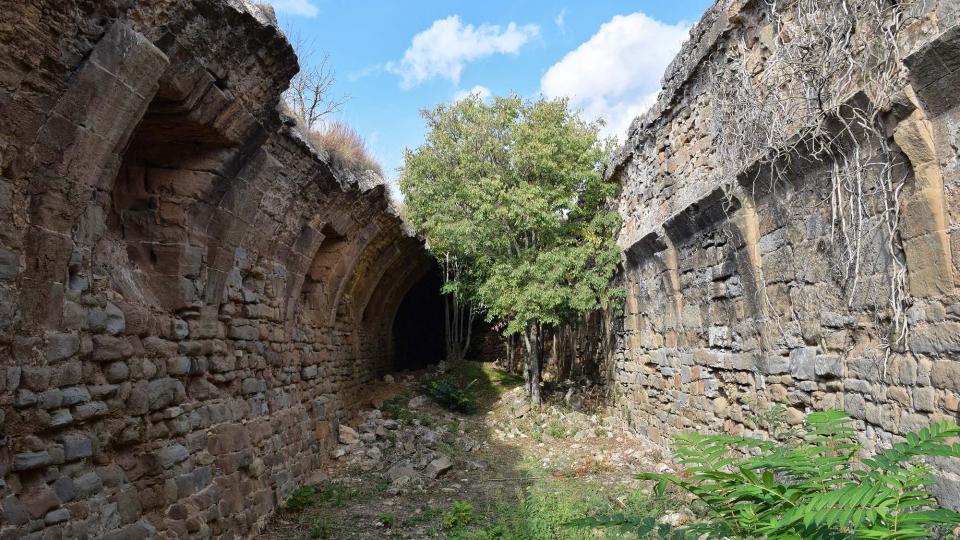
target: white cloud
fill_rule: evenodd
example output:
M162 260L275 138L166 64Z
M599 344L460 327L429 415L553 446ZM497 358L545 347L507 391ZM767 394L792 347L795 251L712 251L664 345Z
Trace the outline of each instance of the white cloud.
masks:
M573 106L583 109L585 116L607 120L604 134L623 136L631 121L653 104L660 89L660 80L664 71L688 35L689 26L684 23L669 25L653 19L640 12L627 15L619 15L602 25L594 35L550 68L541 79L541 90L548 98L569 97Z
M308 17L314 17L318 15L320 9L309 0L270 0L270 3L278 13L287 13L292 15L296 15Z
M520 26L511 21L504 29L497 25L482 24L476 27L471 24L464 25L457 15L434 21L428 29L416 34L400 61L388 63L385 69L401 77L401 87L410 88L427 80L437 77L446 78L455 83L459 82L461 73L467 63L494 54L516 54L525 43L539 34L539 26L531 24Z
M492 93L490 89L481 85L476 85L468 90L461 90L456 93L453 100L455 101L459 101L471 95L477 95L482 100L486 100L492 96Z
M556 26L563 30L565 26L565 18L567 9L565 6L554 19Z

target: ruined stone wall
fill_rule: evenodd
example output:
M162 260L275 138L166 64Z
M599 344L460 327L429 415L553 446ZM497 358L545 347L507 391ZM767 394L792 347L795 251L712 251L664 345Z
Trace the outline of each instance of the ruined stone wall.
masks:
M51 538L246 537L257 531L290 490L303 483L333 445L331 429L363 396L363 384L389 367L391 323L405 292L429 267L420 243L405 231L375 177L334 169L324 152L311 147L277 111L278 97L297 68L295 56L267 11L239 0L17 1L0 4L0 303L0 538Z
M627 293L624 318L614 366L614 385L625 415L637 430L666 445L670 435L691 430L761 435L768 433L773 415L796 425L808 411L843 408L853 417L868 449L888 444L938 418L956 418L960 409L960 304L956 290L960 267L960 85L960 32L957 2L916 2L898 14L893 2L859 2L887 9L888 27L857 22L839 41L846 50L821 50L806 28L831 26L817 15L829 12L830 2L784 1L776 14L766 2L721 0L707 12L664 77L665 88L655 108L633 123L628 141L610 167L624 185L619 207L625 221L619 240L626 253L622 278ZM960 504L959 470L945 467L939 488L950 504ZM798 47L805 46L805 67L789 64Z

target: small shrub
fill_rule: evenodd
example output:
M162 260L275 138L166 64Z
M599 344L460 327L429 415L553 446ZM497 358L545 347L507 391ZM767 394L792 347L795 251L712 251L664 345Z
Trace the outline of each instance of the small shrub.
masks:
M400 422L411 423L416 417L409 409L406 405L409 399L401 395L396 397L392 398L385 401L382 407L383 412L391 418Z
M553 420L548 426L545 433L554 438L560 439L568 437L572 435L570 433L561 421L557 420Z
M450 510L444 513L441 520L442 526L445 530L450 530L465 527L474 521L474 508L470 503L464 502L454 502Z
M933 471L922 457L960 457L960 444L947 442L960 434L960 428L953 421L943 421L907 435L905 440L869 458L858 459L862 448L856 441L856 434L850 426L851 418L841 411L832 410L808 414L805 422L806 432L796 440L783 442L724 435L685 434L675 438L676 457L686 469L677 475L644 472L638 478L657 481L656 492L661 495L668 485L677 486L705 504L710 521L667 532L656 520L625 515L576 520L575 524L584 527L614 527L630 531L642 538L654 532L668 538L709 537L784 539L905 539L938 537L939 527L960 524L960 513L940 508L934 496L925 489L933 481Z
M465 413L473 413L476 409L476 400L472 388L476 382L475 380L464 386L457 383L451 380L441 379L436 379L425 384L422 391L432 400L441 406L451 411Z
M394 526L397 520L395 515L390 513L381 513L378 517L379 522L386 528L390 528Z
M293 491L285 502L284 507L287 511L294 512L299 512L318 504L317 492L316 488L311 485L300 487Z

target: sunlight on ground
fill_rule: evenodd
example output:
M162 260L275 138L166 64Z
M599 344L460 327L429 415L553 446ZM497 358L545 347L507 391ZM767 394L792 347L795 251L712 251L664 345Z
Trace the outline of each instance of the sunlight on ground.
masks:
M540 412L523 412L522 379L486 363L463 362L447 365L443 372L430 371L415 378L398 374L393 396L382 404L383 415L401 425L397 431L389 433L383 461L372 466L368 460L351 463L337 460L326 473L328 479L294 493L267 532L266 538L302 539L329 538L343 539L418 538L458 540L581 540L616 537L605 531L572 527L569 522L592 515L625 513L636 516L662 516L672 509L670 496L654 502L643 484L633 478L635 471L652 468L661 458L659 453L617 428L605 410L577 412L558 398ZM403 447L405 429L438 434L438 443L425 453L448 456L453 464L449 472L433 480L418 479L399 488L388 477L393 447ZM438 381L446 393L465 388L475 405L472 414L454 413L418 397Z

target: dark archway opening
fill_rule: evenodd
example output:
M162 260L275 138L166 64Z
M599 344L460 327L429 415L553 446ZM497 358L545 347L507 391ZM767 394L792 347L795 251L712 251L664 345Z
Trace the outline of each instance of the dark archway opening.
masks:
M442 286L442 278L438 269L434 267L407 292L396 314L393 324L393 368L400 370L413 370L420 369L444 359L445 352L444 307L440 290Z

